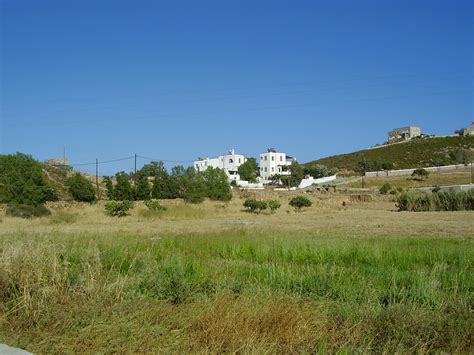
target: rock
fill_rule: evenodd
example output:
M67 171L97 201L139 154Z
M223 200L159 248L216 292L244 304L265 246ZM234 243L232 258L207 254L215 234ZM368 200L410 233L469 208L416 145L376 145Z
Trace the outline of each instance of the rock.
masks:
M21 349L10 347L4 344L0 344L0 354L3 355L30 355L33 354L29 352Z

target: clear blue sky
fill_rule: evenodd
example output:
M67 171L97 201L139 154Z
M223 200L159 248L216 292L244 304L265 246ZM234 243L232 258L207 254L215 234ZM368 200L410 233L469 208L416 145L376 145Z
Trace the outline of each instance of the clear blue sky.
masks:
M119 158L137 154L171 160L192 160L199 156L219 155L230 148L254 157L271 146L284 151L304 162L320 157L361 149L385 141L387 130L404 125L419 125L425 133L446 135L474 120L473 85L474 1L447 0L443 1L297 1L139 1L85 0L81 1L1 0L1 95L0 143L1 153L26 152L41 160L62 155L63 145L71 162L78 163ZM131 171L132 160L101 166L101 174L111 174L118 170Z

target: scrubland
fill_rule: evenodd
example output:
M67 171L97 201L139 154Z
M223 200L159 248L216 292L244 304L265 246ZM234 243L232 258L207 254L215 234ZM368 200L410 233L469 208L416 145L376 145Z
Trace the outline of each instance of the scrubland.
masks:
M242 202L246 196L237 195L228 203L206 201L196 206L179 201L162 201L168 210L151 212L138 202L129 217L115 218L104 215L103 205L56 203L49 205L54 212L49 217L27 220L0 215L0 341L37 353L50 352L330 352L338 351L409 352L472 352L474 335L473 218L473 212L398 212L388 196L367 203L351 202L346 195L314 193L310 195L314 206L299 213L288 207L288 195L270 196L283 202L277 213L251 214L243 211Z

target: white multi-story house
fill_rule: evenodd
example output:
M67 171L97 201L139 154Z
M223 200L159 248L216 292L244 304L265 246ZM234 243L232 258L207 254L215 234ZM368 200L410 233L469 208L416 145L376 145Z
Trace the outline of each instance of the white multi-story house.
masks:
M281 175L290 175L289 167L296 159L293 157L287 155L286 153L278 152L273 148L269 148L266 153L260 154L260 163L259 165L261 178L265 181L271 176L276 174Z
M234 149L230 149L228 154L220 156L216 158L208 158L210 157L204 159L200 158L196 161L194 161L194 167L196 171L203 171L210 167L223 169L226 173L230 181L234 180L237 181L241 179L238 173L238 167L244 163L247 160L244 155L236 154Z

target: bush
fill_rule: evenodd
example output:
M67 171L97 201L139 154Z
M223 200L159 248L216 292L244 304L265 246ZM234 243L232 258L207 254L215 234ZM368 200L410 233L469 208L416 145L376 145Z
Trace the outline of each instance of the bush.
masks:
M129 214L128 212L132 207L133 209L133 202L128 200L123 200L125 201L114 201L108 202L105 206L106 213L111 216L119 217L123 217Z
M166 207L161 205L158 201L148 200L144 202L145 206L150 210L155 211L163 211L167 209Z
M34 206L23 204L9 204L6 211L6 215L13 217L27 218L40 217L46 216L52 214L44 205L40 205Z
M278 209L281 207L281 203L277 200L270 200L269 202L268 200L268 205L272 213L273 213Z
M268 205L266 201L264 201L253 199L246 199L243 204L243 206L253 213L259 213L264 210L267 209Z
M40 205L47 201L54 201L58 199L56 193L50 186L42 170L42 165L30 156L19 153L12 155L0 155L0 203L13 203L19 205L24 205L35 206Z
M94 187L90 181L79 173L77 173L67 179L65 184L68 188L69 192L75 201L86 202L92 203L96 200L96 196Z
M392 187L390 183L386 183L379 189L381 190L379 190L381 194L385 194L389 193L392 189Z
M307 197L303 196L299 196L292 198L289 203L289 205L293 207L297 211L302 211L300 210L304 207L308 207L312 206L312 203Z
M457 192L453 191L445 192L438 192L430 194L426 193L421 193L407 192L400 195L397 200L397 206L400 211L410 211L414 212L425 211L451 211L474 210L474 190L470 190L466 192Z
M430 173L426 170L422 168L418 168L413 171L412 176L415 180L419 180L420 181L428 178L428 177Z

